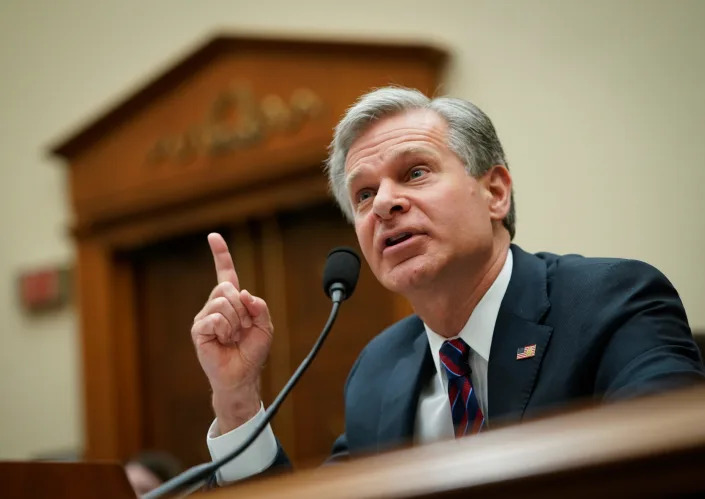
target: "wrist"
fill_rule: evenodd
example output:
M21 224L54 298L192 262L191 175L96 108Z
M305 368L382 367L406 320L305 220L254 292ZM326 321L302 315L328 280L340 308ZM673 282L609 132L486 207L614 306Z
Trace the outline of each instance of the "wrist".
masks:
M256 384L242 387L236 390L220 391L214 390L212 400L213 407L217 421L218 429L221 435L226 433L240 426L250 420L257 414L261 407L261 397L259 392L259 388Z

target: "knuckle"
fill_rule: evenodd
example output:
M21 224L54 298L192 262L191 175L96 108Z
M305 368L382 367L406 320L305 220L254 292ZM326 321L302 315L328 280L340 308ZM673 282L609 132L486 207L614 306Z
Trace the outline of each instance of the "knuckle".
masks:
M224 328L228 326L229 326L229 322L227 320L222 314L218 313L219 314L214 314L213 319L213 323L215 327L220 328Z
M228 306L229 304L230 303L228 299L222 296L221 296L214 298L212 301L213 307L218 310L223 309L223 308Z
M227 322L223 316L219 314L213 316L211 323L211 334L218 336L226 335L229 329Z
M208 334L209 325L209 321L206 319L202 319L197 321L192 325L191 332L192 336L195 337Z
M233 306L236 311L237 311L238 315L244 316L248 315L247 310L244 304L239 300L238 300L234 302L233 301Z
M218 326L222 331L227 332L238 330L240 326L238 321L231 318L229 318L219 312L215 317L216 322Z
M236 290L232 282L228 281L224 281L218 285L219 291L225 296L230 296L236 293Z
M230 298L230 302L233 307L239 312L243 311L245 308L240 298L239 293L235 293L237 294L233 294Z
M229 288L233 285L228 282L221 282L214 287L211 292L209 298L211 300L217 297L222 296L227 296L230 292Z
M201 322L195 320L191 328L191 332L192 336L197 336L201 333L202 326Z

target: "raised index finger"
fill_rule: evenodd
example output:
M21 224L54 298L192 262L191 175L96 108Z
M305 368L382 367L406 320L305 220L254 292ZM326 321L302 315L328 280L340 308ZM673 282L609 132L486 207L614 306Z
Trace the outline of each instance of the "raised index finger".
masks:
M216 233L210 233L207 238L213 256L216 270L218 283L226 282L231 282L238 290L240 289L239 282L232 258L229 252L226 242L220 234Z

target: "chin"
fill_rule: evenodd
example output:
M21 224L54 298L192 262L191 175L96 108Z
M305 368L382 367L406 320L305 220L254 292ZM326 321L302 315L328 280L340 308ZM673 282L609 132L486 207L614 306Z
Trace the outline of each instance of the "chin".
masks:
M432 281L435 274L434 270L428 263L419 258L413 258L398 265L384 273L383 277L380 281L382 285L390 291L405 295L427 285Z

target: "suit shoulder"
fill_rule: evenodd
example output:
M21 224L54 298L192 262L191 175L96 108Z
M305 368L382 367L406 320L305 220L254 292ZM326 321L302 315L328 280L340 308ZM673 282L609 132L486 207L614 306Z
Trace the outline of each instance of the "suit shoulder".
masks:
M366 366L361 369L368 374L377 372L380 367L388 364L390 352L400 355L408 350L420 334L424 334L425 330L421 319L415 315L411 315L393 324L374 337L363 349L359 355L350 372L346 384L346 392L360 366Z
M653 266L643 261L632 259L597 257L587 257L576 254L557 255L552 253L543 252L534 255L545 262L549 281L559 284L567 281L573 285L581 283L594 284L608 279L612 281L659 281L671 285L663 273Z
M415 315L410 315L398 321L385 329L372 339L363 350L363 353L368 354L378 352L385 354L391 351L395 351L402 347L410 345L416 337L425 332L423 323L419 317Z

